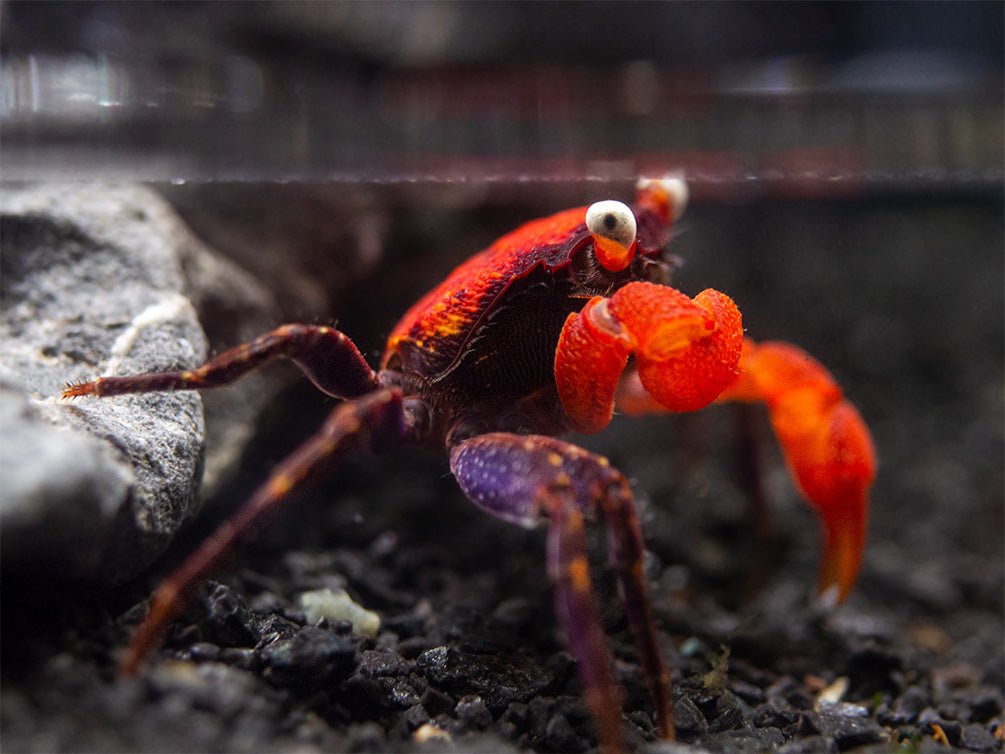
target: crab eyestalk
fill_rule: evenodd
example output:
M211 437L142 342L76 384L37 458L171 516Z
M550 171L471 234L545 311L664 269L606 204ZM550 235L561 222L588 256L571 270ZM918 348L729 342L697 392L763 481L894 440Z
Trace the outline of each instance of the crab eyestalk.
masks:
M596 202L588 208L586 215L586 225L593 239L597 258L604 267L614 273L626 268L634 257L637 228L636 219L631 209L623 203L615 200Z
M641 208L656 215L664 225L669 226L682 215L689 201L689 189L682 175L670 175L660 179L642 178L637 183L636 189L637 193L636 201Z

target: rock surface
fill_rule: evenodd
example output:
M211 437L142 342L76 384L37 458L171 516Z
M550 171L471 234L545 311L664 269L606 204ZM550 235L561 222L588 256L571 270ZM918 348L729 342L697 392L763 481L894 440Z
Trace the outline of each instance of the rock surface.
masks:
M32 571L54 579L117 582L137 574L163 550L180 526L198 509L206 430L202 399L193 392L65 401L58 398L64 383L104 376L193 367L205 359L208 345L190 297L202 303L240 300L244 314L263 299L247 293L254 286L225 263L214 261L156 193L136 186L58 185L6 187L0 200L3 271L0 322L3 362L0 372L5 431L0 438L0 473L4 482L0 502L4 571ZM233 461L240 447L220 441L221 453L212 456L217 469ZM220 296L212 283L228 279L231 293ZM245 414L256 406L255 400L240 402Z
M182 293L183 281L176 248L183 230L154 194L134 188L83 185L5 190L2 202L3 301L2 306L3 377L9 392L19 390L25 398L7 397L8 411L19 418L12 432L4 432L2 515L4 568L41 568L53 578L123 580L149 563L197 507L205 428L201 400L197 394L130 396L115 400L60 401L57 397L64 383L110 375L189 367L206 357L207 346L194 309Z

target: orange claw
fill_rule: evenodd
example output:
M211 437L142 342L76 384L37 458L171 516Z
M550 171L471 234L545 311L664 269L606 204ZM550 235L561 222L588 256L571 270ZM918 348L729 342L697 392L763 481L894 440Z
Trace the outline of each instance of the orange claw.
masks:
M611 298L593 297L580 312L568 315L556 350L555 373L559 396L572 428L587 434L602 430L611 420L617 386L630 354L634 352L642 385L665 408L676 411L695 411L711 403L725 386L736 380L742 342L742 328L739 310L728 296L709 289L692 299L669 287L635 281L621 288Z
M740 378L720 395L719 400L764 401L767 405L770 419L793 475L804 495L817 510L826 528L826 544L819 580L821 594L836 588L838 601L845 598L856 580L859 571L865 536L869 491L876 472L875 452L870 434L861 417L825 368L800 349L787 343L769 342L758 345L748 339L743 344Z

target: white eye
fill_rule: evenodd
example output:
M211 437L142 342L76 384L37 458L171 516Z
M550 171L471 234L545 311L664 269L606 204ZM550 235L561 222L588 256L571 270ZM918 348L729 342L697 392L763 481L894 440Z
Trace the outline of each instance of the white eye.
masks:
M637 227L634 215L629 207L620 201L608 200L595 203L588 208L586 216L587 228L593 236L599 236L608 240L618 242L624 247L629 247L634 243Z
M612 271L619 271L627 267L633 257L637 226L635 217L630 208L622 202L610 200L595 203L588 208L586 215L586 225L593 239L598 259L604 267Z

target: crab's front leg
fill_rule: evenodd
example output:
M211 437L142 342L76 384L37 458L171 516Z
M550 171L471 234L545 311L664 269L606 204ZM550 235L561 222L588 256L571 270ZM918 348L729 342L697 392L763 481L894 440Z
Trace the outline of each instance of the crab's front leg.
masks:
M499 518L528 527L548 521L548 568L555 585L556 610L568 636L570 649L576 660L586 703L596 723L601 748L612 754L626 750L621 728L622 706L620 689L613 671L613 659L607 644L591 585L584 522L602 512L607 528L609 557L617 571L639 655L653 698L657 727L662 737L672 737L674 732L669 693L669 677L660 652L643 570L644 544L631 493L624 476L610 466L606 459L552 437L494 432L466 440L451 448L451 469L463 490L473 502Z

